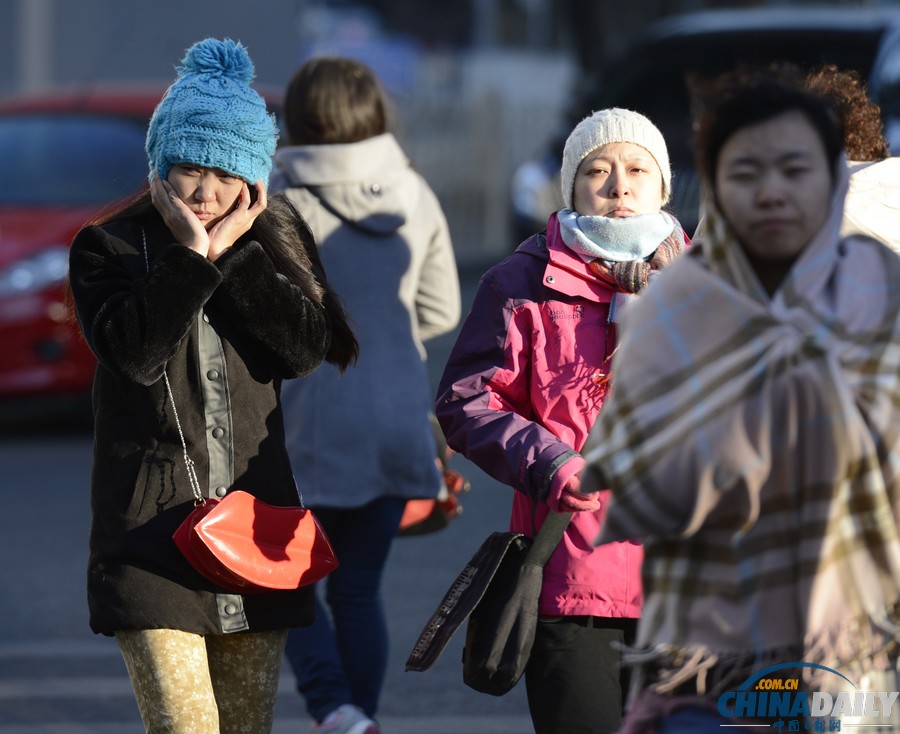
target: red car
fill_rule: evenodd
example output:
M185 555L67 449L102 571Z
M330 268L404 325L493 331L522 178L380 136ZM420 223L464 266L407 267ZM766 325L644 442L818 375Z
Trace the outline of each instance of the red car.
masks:
M59 92L45 95L0 100L0 171L7 171L7 183L0 191L0 406L19 413L23 407L83 405L92 383L95 361L81 337L67 303L68 246L80 227L110 205L131 197L147 185L148 164L144 146L147 122L166 87L129 86ZM277 107L277 98L270 92L264 94L272 107Z

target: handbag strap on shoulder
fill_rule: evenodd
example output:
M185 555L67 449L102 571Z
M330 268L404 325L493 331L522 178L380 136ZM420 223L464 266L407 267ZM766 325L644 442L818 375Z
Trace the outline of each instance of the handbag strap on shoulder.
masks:
M543 567L561 540L570 521L573 513L559 513L551 511L546 518L539 531L525 559L524 563Z

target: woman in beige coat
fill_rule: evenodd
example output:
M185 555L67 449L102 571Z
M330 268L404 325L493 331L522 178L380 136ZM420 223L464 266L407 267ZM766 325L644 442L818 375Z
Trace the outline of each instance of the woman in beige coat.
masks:
M299 68L287 90L285 114L290 145L276 152L273 188L283 188L311 226L332 284L343 298L361 344L357 368L338 378L338 371L325 367L304 380L285 382L283 392L288 447L294 471L305 500L319 515L340 559L340 567L325 583L325 605L320 599L315 626L288 640L288 655L318 732L377 733L374 718L387 661L387 630L379 594L382 571L407 500L436 497L443 483L435 462L436 446L429 420L432 395L425 364L424 341L454 329L460 316L459 284L449 231L441 207L427 183L412 167L388 127L387 99L371 70L350 59L319 58Z

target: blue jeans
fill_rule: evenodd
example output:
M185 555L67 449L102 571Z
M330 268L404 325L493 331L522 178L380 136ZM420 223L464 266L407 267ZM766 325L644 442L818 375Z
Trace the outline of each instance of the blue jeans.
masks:
M331 542L340 566L316 586L324 586L324 604L321 593L317 595L316 620L311 627L291 629L288 637L286 655L295 675L299 692L304 696L309 714L320 722L340 705L353 703L371 717L376 712L388 661L388 628L380 593L383 571L392 542L396 536L406 501L398 497L383 497L359 508L313 508Z

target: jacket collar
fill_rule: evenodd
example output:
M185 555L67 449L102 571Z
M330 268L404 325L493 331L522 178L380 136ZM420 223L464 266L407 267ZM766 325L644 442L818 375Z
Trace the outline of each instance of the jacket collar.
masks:
M611 302L615 290L591 273L586 262L567 247L561 237L557 213L553 213L548 220L547 233L547 244L549 260L544 272L543 282L546 287L566 295L583 297L595 302L606 303Z

